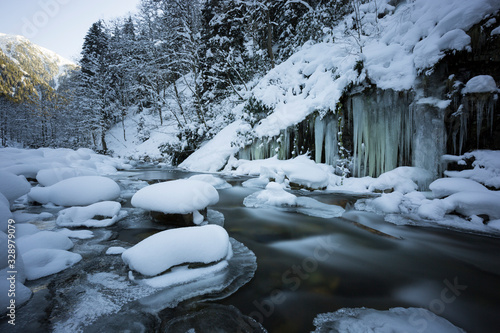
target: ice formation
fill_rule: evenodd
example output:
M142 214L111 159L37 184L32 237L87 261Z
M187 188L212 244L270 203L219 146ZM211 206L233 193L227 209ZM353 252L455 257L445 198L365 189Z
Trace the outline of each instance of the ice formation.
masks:
M464 333L465 331L455 326L445 319L440 317L428 310L421 308L392 308L387 311L364 308L344 308L331 313L319 314L314 320L314 324L316 328L315 332L332 332L357 333L380 333L403 332L411 333L426 332L455 333Z

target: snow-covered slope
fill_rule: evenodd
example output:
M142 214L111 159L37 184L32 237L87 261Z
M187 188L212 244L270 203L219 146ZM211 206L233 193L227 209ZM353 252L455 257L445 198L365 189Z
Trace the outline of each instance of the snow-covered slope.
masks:
M370 85L384 90L405 91L415 90L420 76L431 74L435 65L449 53L464 50L470 50L471 38L466 32L474 25L495 14L500 10L500 2L495 0L479 0L471 1L455 0L443 1L427 0L401 1L396 7L390 4L395 1L379 0L360 5L358 20L354 14L348 15L324 37L324 42L315 44L306 43L301 50L273 69L251 90L251 96L269 106L273 111L257 123L247 135L255 138L276 137L283 130L302 121L313 112L318 111L321 116L329 112L335 112L339 101L345 91L357 85ZM211 145L207 144L199 149L204 151L190 157L182 166L203 165L203 162L194 163L193 159L203 156L210 156ZM221 160L228 160L229 156L221 156ZM210 165L206 164L206 171L210 170Z

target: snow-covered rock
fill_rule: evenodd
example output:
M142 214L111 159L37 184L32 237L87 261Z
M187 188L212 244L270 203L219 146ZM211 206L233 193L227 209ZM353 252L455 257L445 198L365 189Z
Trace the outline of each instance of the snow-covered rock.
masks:
M294 195L284 190L283 185L274 182L270 182L263 191L258 192L244 199L244 205L248 207L259 207L264 205L279 206L295 206L297 202L297 197Z
M272 178L279 182L283 182L285 178L290 183L311 189L319 189L326 188L330 183L331 178L333 176L333 167L323 164L316 163L304 154L293 159L287 160L279 160L276 156L271 158L259 160L240 160L235 162L236 169L233 173L237 175L248 175Z
M219 196L217 191L213 186L206 182L197 180L181 179L151 185L141 189L132 197L131 202L133 206L145 209L151 211L161 212L167 214L186 214L196 212L206 208L207 206L216 204L219 200Z
M62 180L75 177L84 176L96 176L98 175L97 171L92 169L86 168L61 167L61 168L42 169L37 173L36 178L39 184L43 186L50 186Z
M480 75L472 78L467 82L465 88L462 89L462 94L485 93L491 93L500 92L496 85L495 81L493 77L489 75Z
M429 188L432 192L435 198L443 198L458 192L468 191L477 192L484 192L489 190L486 187L473 180L462 178L439 178L429 185Z
M12 203L16 199L29 192L31 188L31 186L27 180L22 176L18 176L10 172L2 171L0 169L0 191L7 200Z
M68 237L60 233L49 231L41 231L36 233L22 237L17 239L16 246L19 254L23 255L28 252L34 249L53 249L68 250L72 248L74 244Z
M110 255L115 255L122 254L126 249L122 247L114 246L113 247L109 247L106 251L105 254Z
M188 263L202 263L206 264L213 263L226 259L232 255L231 246L229 242L229 237L225 229L216 225L204 225L206 226L180 228L172 229L160 232L149 237L123 252L122 257L123 261L133 270L147 276L155 276L175 266Z
M79 177L75 177L63 180L51 186L45 187L33 187L28 195L31 200L44 204L51 203L62 206L83 206L92 204L101 201L113 200L119 197L120 193L120 188L116 182L109 178L100 176L83 176Z
M455 326L445 319L436 315L430 311L422 308L392 308L387 311L364 308L343 308L335 312L320 314L314 319L314 324L316 328L315 332L371 333L388 333L397 332L416 333L423 332L456 333L464 333L465 331Z
M27 280L33 280L60 272L70 267L82 260L81 254L73 253L68 251L57 249L38 248L29 251L23 254L23 259L25 263L26 274Z
M124 214L120 214L121 204L113 201L104 201L83 207L73 207L61 210L57 218L56 222L58 226L71 227L106 227L112 225L118 221ZM96 219L97 216L107 218Z

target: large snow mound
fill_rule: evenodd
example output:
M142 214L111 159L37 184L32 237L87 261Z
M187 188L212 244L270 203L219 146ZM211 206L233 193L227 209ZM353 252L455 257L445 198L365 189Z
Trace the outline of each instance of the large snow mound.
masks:
M106 227L112 225L117 221L118 221L121 207L120 203L112 201L103 201L84 207L73 207L61 210L57 218L56 222L58 226L73 227ZM97 216L104 217L108 218L96 219Z
M133 270L147 276L153 276L161 273L175 266L188 263L202 263L207 264L217 262L225 259L232 254L231 246L229 242L229 237L225 229L216 225L204 225L206 226L180 228L163 231L147 238L123 252L122 257L123 261Z
M332 313L319 314L314 320L314 324L316 328L315 332L371 333L391 333L395 332L418 333L423 332L456 333L465 333L465 331L455 326L445 319L436 315L428 310L421 308L392 308L386 311L363 308L344 308Z
M113 200L119 197L120 193L120 186L110 178L99 176L82 176L80 177L75 177L63 180L51 186L45 187L35 187L30 190L29 196L31 200L44 204L51 203L62 206L83 206L92 204L101 201Z
M219 196L217 191L213 186L206 182L197 180L187 179L180 179L151 185L141 189L132 197L131 202L133 206L152 211L162 212L168 214L185 214L194 212L206 208L207 206L216 204L219 200Z

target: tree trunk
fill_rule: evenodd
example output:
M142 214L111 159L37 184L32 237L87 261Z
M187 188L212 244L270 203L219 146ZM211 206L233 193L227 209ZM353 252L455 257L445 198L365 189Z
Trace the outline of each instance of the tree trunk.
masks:
M275 61L273 52L272 47L272 39L273 33L272 29L273 29L270 16L270 9L268 8L266 13L267 29L267 49L271 64L271 67L274 68L275 66Z

